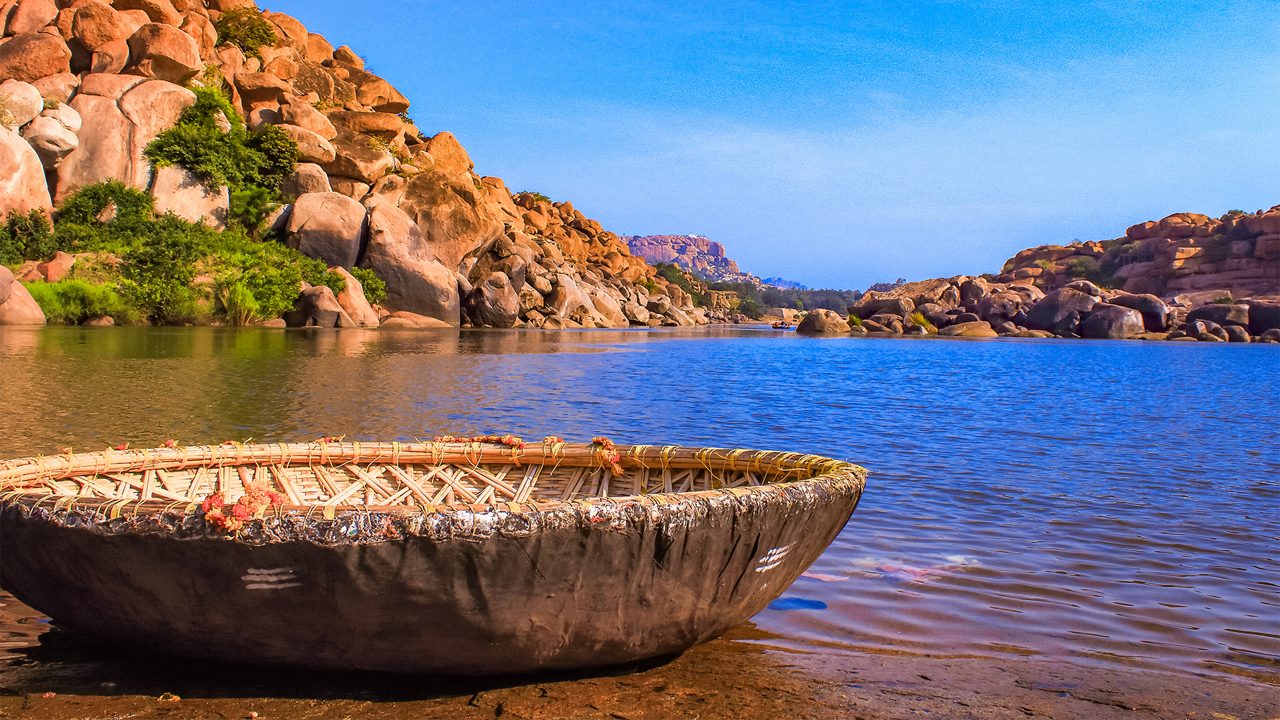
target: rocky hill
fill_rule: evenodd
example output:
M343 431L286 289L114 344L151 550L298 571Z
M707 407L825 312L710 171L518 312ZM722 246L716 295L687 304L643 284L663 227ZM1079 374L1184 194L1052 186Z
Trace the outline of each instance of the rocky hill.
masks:
M701 279L712 281L736 281L745 277L735 261L727 256L723 245L700 235L662 235L640 236L622 236L632 252L652 264L669 263L691 272Z
M307 285L286 317L291 324L327 325L605 327L706 322L687 295L661 278L618 237L567 203L511 193L500 178L478 175L464 147L448 132L425 133L408 117L409 102L394 86L366 69L357 52L330 43L287 14L259 10L248 0L0 0L0 215L53 211L83 190L114 180L152 196L156 219L167 213L223 231L243 214L244 190L279 192L284 202L265 221L288 246L327 264L345 279L329 286ZM19 283L0 265L0 322L32 322L39 312L22 282L57 282L86 257L64 242L54 213L55 258L26 252ZM209 161L213 146L247 146L271 162L292 154L298 162L282 181ZM376 309L366 302L354 270L371 270L386 286L385 301ZM218 280L197 272L191 287L203 293L195 301L220 309L225 303L210 291ZM117 199L87 221L93 232L111 230ZM223 92L236 118L228 118L201 89ZM267 307L261 296L251 307Z

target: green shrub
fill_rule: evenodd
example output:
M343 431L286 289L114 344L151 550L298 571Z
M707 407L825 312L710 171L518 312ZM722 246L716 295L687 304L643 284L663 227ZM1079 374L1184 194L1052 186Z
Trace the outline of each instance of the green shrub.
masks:
M746 297L741 299L738 305L738 311L752 319L759 319L763 317L765 309L761 305L755 298L750 297Z
M863 327L863 321L859 315L853 314L848 314L848 320L852 326L857 327Z
M1044 270L1051 270L1054 266L1053 261L1046 259L1039 259L1034 262L1034 265Z
M1066 274L1070 277L1089 280L1101 287L1108 288L1114 286L1115 278L1109 264L1106 268L1095 257L1073 257L1064 262Z
M139 320L139 313L117 290L113 284L95 284L76 279L69 279L54 283L37 282L26 285L27 290L44 312L49 322L56 324L80 324L92 318L110 316L119 324L131 324Z
M154 220L154 201L149 195L115 180L111 180L83 187L67 198L54 214L54 234L58 249L74 252L104 251L121 255L134 246L146 235Z
M519 195L528 195L538 201L550 203L551 199L546 195L542 193L534 191L522 191L516 194Z
M160 133L144 150L145 157L156 167L179 166L190 171L202 180L216 186L227 186L234 191L257 187L276 190L295 169L300 156L297 144L283 131L274 125L265 125L252 133L248 132L225 96L215 89L195 88L197 101L183 112L175 126ZM225 116L232 127L224 132L218 125L219 115Z
M54 254L58 248L54 238L50 221L42 210L33 210L25 214L14 211L8 213L3 224L0 224L0 265L16 265L25 260L43 260Z
M185 222L170 213L156 219L147 237L124 254L124 291L151 321L163 324L184 323L194 319L196 294L191 285L196 276L196 264L206 253L216 232L201 225Z
M387 294L387 286L384 280L371 269L367 268L356 267L351 270L351 274L361 283L365 297L370 303L379 304L385 301Z
M281 205L281 197L278 191L262 187L250 187L245 189L231 192L228 215L228 224L231 228L242 230L251 238L257 240L263 239L269 229L267 221Z
M277 40L277 36L271 24L252 8L239 8L224 12L215 24L219 44L230 44L240 48L245 54L261 58L260 51L262 47L274 44Z

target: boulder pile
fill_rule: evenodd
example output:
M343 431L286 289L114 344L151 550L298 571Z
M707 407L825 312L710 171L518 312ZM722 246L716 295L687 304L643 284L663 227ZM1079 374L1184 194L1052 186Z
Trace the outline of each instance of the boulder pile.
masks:
M977 277L964 276L905 284L889 292L867 292L849 310L848 320L832 311L813 311L801 321L796 332L812 334L901 335L932 335L959 337L1069 337L1099 339L1158 339L1236 342L1280 342L1280 299L1250 298L1237 302L1228 295L1210 298L1202 294L1182 294L1167 300L1150 293L1139 294L1118 290L1105 290L1088 280L1074 280L1047 293L1033 283L1000 283Z
M249 126L276 125L298 144L302 161L283 188L289 202L274 224L290 245L337 268L367 267L385 279L389 297L374 317L393 326L614 327L707 323L686 293L664 281L621 240L566 202L554 203L530 194L513 195L499 178L478 175L466 151L451 133L424 134L408 116L409 101L348 47L336 47L284 13L257 10L249 0L0 0L0 214L50 208L80 187L114 178L153 195L157 208L223 228L228 220L228 189L206 186L179 167L153 168L143 155L144 148L196 100L188 86L220 86ZM366 309L343 310L343 297L330 298L313 289L303 293L286 320L296 324L372 324ZM228 13L248 13L269 23L275 41L248 49L219 36L218 24Z
M1240 297L1280 294L1280 206L1251 213L1232 211L1218 218L1194 213L1177 213L1156 221L1141 222L1128 228L1123 237L1100 242L1079 242L1068 245L1047 245L1023 250L1007 261L996 282L1033 284L1047 291L1057 289L1077 279L1088 279L1132 293L1171 296L1183 293L1215 293Z

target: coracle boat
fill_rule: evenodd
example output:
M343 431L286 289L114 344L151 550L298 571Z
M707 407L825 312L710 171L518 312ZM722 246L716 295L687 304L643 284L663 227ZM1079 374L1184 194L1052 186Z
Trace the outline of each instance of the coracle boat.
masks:
M781 594L828 546L850 518L865 484L865 469L827 458L785 452L614 445L601 437L591 444L567 444L555 438L527 445L507 436L409 443L319 442L293 444L175 447L36 457L0 462L0 584L21 600L73 630L162 652L235 661L398 672L477 675L605 666L677 654L746 620Z

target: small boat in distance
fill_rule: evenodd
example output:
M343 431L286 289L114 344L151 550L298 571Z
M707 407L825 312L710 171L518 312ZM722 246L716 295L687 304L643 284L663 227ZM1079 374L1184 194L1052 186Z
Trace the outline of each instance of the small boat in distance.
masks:
M774 329L780 329L785 330L792 329L793 325L785 320L779 320L772 323L771 326Z
M155 651L236 661L396 672L478 675L606 666L679 653L742 622L772 602L825 550L850 518L864 489L866 470L848 463L799 453L614 444L601 437L589 445L488 436L407 443L321 441L295 444L177 447L36 457L0 462L0 586L68 628Z

